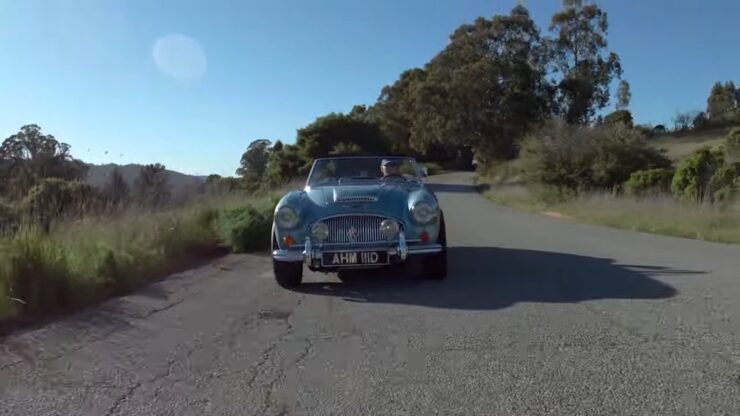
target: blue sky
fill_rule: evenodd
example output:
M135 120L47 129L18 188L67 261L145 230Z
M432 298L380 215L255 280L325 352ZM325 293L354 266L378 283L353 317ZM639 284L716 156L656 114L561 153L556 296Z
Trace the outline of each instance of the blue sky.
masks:
M244 149L255 137L295 141L295 130L330 111L348 111L355 104L374 102L383 85L393 82L402 70L422 65L442 49L454 28L477 17L510 12L515 0L283 0L279 1L219 0L0 0L0 140L16 132L22 124L35 123L71 146L74 156L93 163L165 163L169 168L192 174L232 174ZM603 0L598 2L610 17L610 48L619 54L634 94L631 108L638 122L667 123L676 110L702 110L712 84L719 80L740 80L739 26L740 0ZM526 0L538 25L544 30L561 0Z

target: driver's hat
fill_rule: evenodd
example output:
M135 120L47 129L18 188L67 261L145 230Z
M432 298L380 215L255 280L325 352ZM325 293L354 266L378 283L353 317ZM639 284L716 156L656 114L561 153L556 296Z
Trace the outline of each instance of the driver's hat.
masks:
M383 159L381 163L382 168L383 167L397 167L401 165L401 160L399 159Z

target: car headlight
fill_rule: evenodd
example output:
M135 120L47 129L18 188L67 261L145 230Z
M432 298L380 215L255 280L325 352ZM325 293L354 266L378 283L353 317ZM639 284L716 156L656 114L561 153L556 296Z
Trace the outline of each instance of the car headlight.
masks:
M400 230L400 226L398 222L391 219L387 219L382 222L380 226L382 235L387 239L391 239L397 235Z
M428 223L435 219L437 214L436 209L432 207L429 203L421 201L412 206L411 212L414 219L416 221L419 223L424 224Z
M323 222L316 222L311 228L311 234L313 238L317 241L322 242L327 239L329 234L329 230L327 224Z
M283 206L276 211L275 218L276 223L279 227L288 229L293 228L297 225L299 221L299 217L294 209L288 206Z

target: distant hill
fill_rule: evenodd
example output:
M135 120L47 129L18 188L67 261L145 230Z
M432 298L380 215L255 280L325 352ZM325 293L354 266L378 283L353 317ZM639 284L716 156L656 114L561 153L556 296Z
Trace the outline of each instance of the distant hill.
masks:
M120 165L112 164L98 165L90 164L86 181L91 185L98 188L102 188L107 184L114 169L118 168L127 183L132 187L141 170L143 165L134 164ZM205 182L205 177L189 175L174 171L167 170L169 180L172 187L172 194L174 198L188 193L194 191L197 187Z

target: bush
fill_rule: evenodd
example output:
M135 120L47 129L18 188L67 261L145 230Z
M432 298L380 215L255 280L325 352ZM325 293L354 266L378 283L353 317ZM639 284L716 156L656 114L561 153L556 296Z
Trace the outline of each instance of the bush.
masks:
M625 182L624 187L626 192L631 195L640 196L656 195L670 193L672 180L674 173L673 169L665 168L655 168L657 169L642 170L632 173L629 180Z
M674 195L680 199L697 202L707 201L711 201L713 196L711 186L712 179L716 172L723 166L724 160L722 153L711 149L710 147L705 147L696 151L686 158L678 167L672 181L672 191Z
M604 118L603 123L606 125L614 125L621 124L629 128L633 128L633 118L631 112L627 110L618 110L609 114Z
M250 205L224 210L221 215L221 233L226 242L231 245L233 251L240 253L260 250L269 248L271 243L272 211L267 209L260 210Z
M572 126L559 122L550 122L541 130L524 139L522 146L522 163L525 180L540 190L541 194L553 197L568 197L584 191L611 191L621 189L623 183L628 180L633 172L657 168L668 168L671 162L657 150L648 145L643 135L636 131L622 126L615 126L588 128Z
M47 232L51 223L71 218L78 218L87 213L99 212L102 204L102 200L94 188L87 184L75 181L71 182L57 178L44 178L38 184L31 188L28 194L21 203L22 214L34 224L41 225Z
M733 129L725 138L724 146L726 154L728 161L733 162L740 162L740 129Z
M736 162L731 164L726 164L720 167L711 178L710 184L710 188L712 192L712 199L717 202L729 202L735 199L740 193L740 162Z

